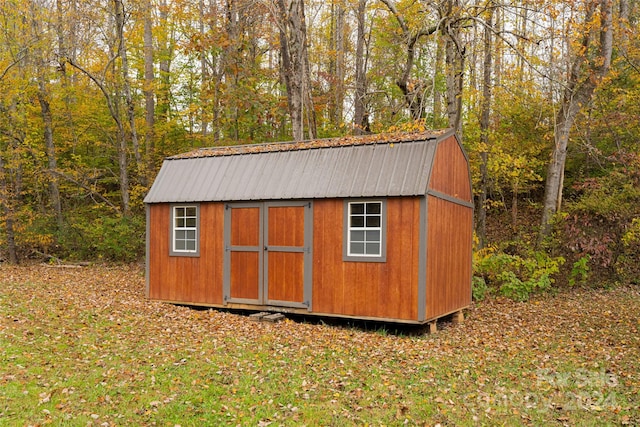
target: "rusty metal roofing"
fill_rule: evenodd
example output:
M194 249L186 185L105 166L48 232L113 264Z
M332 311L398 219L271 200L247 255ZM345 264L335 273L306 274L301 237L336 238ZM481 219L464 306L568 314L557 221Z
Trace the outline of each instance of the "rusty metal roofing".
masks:
M352 137L297 143L283 143L207 148L166 158L153 185L145 199L145 203L267 200L425 195L436 146L438 141L449 134L400 134L388 136Z

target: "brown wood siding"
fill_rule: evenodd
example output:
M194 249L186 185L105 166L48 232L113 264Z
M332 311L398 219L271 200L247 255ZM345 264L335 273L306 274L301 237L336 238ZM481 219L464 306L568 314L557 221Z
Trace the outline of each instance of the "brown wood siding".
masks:
M305 243L304 235L305 225L305 206L268 206L268 231L267 242L268 250L266 254L268 264L267 269L268 279L268 300L299 302L304 301L304 255L303 251Z
M231 265L230 276L230 293L232 298L244 298L257 300L259 297L260 279L259 275L260 267L260 252L244 252L234 251L230 254L231 258L230 265Z
M472 223L473 209L434 197L428 197L427 252L427 270L426 315L427 319L438 317L468 306L471 302L471 275Z
M417 320L418 312L418 267L420 202L418 198L390 198L386 200L387 228L385 235L387 247L387 262L365 262L343 261L343 215L344 203L342 199L314 200L313 275L313 311L317 313L394 319Z
M200 252L199 257L169 256L170 216L170 204L153 204L150 208L149 228L150 233L148 261L149 267L149 299L200 304L222 304L223 263L223 223L224 205L217 203L201 203L200 208Z
M231 229L231 244L235 246L258 246L260 243L260 218L261 210L257 207L249 207L245 208L232 208Z
M268 244L278 246L304 247L304 228L305 208L302 206L270 206L268 214Z
M471 187L467 160L456 140L454 135L453 135L439 143L435 156L429 188L468 202L472 201Z
M270 251L268 254L268 299L282 301L301 302L304 298L304 253L282 252L276 252Z

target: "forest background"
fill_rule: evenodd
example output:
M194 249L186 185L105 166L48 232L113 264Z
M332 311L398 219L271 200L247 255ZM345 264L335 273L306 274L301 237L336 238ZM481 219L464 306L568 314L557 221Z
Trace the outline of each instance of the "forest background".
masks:
M461 137L471 160L476 210L476 236L474 294L477 299L492 291L523 300L533 292L562 284L640 282L640 39L637 24L640 11L636 0L509 1L444 0L434 1L394 0L5 0L0 5L0 261L15 263L28 259L136 261L144 259L144 198L165 156L204 146L299 140L368 133L455 128Z

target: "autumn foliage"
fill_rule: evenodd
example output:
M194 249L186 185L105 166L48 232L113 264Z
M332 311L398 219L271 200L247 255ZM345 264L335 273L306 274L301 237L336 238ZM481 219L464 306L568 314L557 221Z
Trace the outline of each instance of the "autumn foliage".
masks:
M567 259L553 287L566 282L574 263L588 258L592 284L637 281L634 232L639 214L634 183L629 179L637 168L640 113L640 39L637 35L638 3L629 1L526 1L506 3L454 0L421 4L405 0L226 2L216 0L51 2L5 0L0 5L0 196L0 259L4 262L102 260L132 262L144 258L144 198L164 158L200 148L329 137L343 138L392 131L419 132L452 127L459 132L472 166L478 247L504 248L533 245L552 259ZM588 203L601 197L612 211L631 202L626 211L604 216ZM541 228L541 217L556 212L550 222L555 232L533 239ZM512 254L529 263L533 258L525 250Z

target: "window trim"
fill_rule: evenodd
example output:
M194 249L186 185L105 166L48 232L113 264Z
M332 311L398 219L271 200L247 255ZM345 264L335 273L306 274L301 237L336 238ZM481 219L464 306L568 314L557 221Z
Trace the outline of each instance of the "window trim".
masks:
M386 232L387 216L386 199L346 199L343 204L343 261L364 262L386 262L386 243L387 239ZM349 253L351 228L350 223L350 206L355 203L364 203L366 208L366 203L380 203L381 207L380 216L381 214L380 235L380 255L370 255L360 254L352 255Z
M200 257L200 203L182 203L180 204L170 204L169 241L169 256L194 257ZM175 224L176 212L177 208L195 208L196 210L195 240L196 246L195 250L179 250L175 249L175 242L176 244L175 236L176 228ZM190 227L188 229L194 229Z

